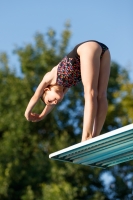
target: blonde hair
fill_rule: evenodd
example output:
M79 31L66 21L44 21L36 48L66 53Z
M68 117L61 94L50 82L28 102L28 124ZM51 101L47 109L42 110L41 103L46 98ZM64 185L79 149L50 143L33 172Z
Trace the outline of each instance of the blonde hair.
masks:
M44 91L41 97L40 97L42 101L42 102L46 104L45 102L45 98L47 93L47 91ZM52 86L48 85L50 86L47 86L47 88L51 89Z
M46 104L45 101L46 92L45 90L40 98L42 101L42 102Z

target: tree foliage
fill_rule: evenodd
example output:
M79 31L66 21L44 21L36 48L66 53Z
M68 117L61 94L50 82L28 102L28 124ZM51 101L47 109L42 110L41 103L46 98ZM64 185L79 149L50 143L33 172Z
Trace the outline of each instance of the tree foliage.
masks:
M32 200L36 199L41 200L55 200L53 199L64 200L68 199L71 200L91 200L126 199L132 194L132 183L133 163L131 162L121 164L104 171L100 169L49 160L47 155L57 150L62 149L76 143L80 142L81 138L82 123L84 99L83 98L83 90L82 83L70 89L64 100L53 112L48 115L46 119L40 122L36 123L27 122L24 117L24 112L28 102L45 73L50 70L56 65L67 52L68 47L71 34L70 26L67 22L59 40L57 38L56 33L52 28L44 35L38 32L35 36L33 44L28 44L22 47L18 47L14 52L18 55L22 75L18 77L11 71L6 53L1 53L0 58L0 111L1 115L0 122L0 199L5 200ZM128 72L120 67L117 63L112 62L111 67L111 74L109 82L108 93L109 107L106 121L103 128L102 133L103 133L127 124L132 123L133 119L133 114L132 110L133 106L133 85L128 77ZM102 175L109 171L114 180L108 186L107 190L102 179ZM35 109L39 113L43 108L44 104L40 101Z

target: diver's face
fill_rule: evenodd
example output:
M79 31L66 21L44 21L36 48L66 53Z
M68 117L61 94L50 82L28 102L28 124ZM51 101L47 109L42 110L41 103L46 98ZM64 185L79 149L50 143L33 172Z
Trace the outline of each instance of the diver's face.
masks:
M54 90L47 90L46 93L45 99L45 103L48 105L55 105L59 103L60 101L61 103L62 98L63 100L64 94L55 92Z

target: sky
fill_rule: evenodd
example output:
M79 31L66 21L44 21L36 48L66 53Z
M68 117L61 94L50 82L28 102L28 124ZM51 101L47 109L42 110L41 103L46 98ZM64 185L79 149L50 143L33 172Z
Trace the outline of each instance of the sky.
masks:
M59 36L64 28L65 21L69 20L71 24L71 28L72 34L69 45L70 51L77 44L84 41L93 39L105 43L109 47L111 54L112 61L116 62L121 66L127 68L131 72L133 72L133 0L66 0L68 1L60 0L25 0L21 1L15 0L10 1L8 0L0 0L0 52L5 52L8 54L10 63L13 66L17 68L19 64L14 54L12 53L16 45L20 47L24 46L26 44L34 42L34 37L37 31L45 35L49 28L53 28Z

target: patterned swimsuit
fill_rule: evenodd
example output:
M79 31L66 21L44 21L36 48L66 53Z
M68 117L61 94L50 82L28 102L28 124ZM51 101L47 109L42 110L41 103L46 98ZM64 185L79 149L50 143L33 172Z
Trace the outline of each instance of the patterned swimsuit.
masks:
M57 74L57 78L56 82L57 84L66 88L69 88L76 85L77 83L81 81L80 63L80 57L77 53L77 49L81 44L86 43L84 42L75 46L75 47L68 55L64 57L58 65ZM94 40L89 40L89 41L93 41L98 43L102 48L102 52L100 57L101 59L104 53L108 48L107 46L102 43L99 42Z

